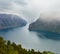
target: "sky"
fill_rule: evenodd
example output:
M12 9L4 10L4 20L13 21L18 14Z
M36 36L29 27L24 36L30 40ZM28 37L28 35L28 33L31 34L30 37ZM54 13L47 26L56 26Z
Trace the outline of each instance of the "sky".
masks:
M60 15L60 0L0 0L0 13L11 13L11 14L15 14L20 16L27 20L28 22L32 22L41 16L41 15L44 16L43 18L48 15L47 14L49 14L48 16L52 16L53 17L54 13L55 15L60 17L59 15ZM49 13L50 13L50 14ZM45 16L44 16L45 15Z

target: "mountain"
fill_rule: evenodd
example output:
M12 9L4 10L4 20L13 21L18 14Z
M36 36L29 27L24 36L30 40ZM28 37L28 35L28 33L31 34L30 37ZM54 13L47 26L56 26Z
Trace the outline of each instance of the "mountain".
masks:
M0 14L0 30L3 29L12 28L17 27L21 27L26 25L27 23L25 20L20 17L16 15L10 14Z
M46 19L46 20L44 20L42 18L39 18L38 20L35 21L36 21L30 24L29 26L29 29L30 31L39 31L40 30L40 31L49 31L49 32L55 32L57 33L60 34L60 20L56 20L56 19L50 20L50 19L49 20ZM52 19L52 18L51 19Z

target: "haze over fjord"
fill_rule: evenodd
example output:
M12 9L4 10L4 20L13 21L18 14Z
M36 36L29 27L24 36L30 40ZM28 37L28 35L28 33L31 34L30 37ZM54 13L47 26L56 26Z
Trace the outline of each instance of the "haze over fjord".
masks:
M42 15L43 19L45 16L48 16L52 18L54 18L58 19L56 18L60 19L60 15L59 17L60 13L60 0L0 0L0 13L9 13L16 14L23 17L25 19L29 22L32 22L38 18L40 18L38 17ZM48 14L49 12L49 16ZM50 14L51 13L53 14ZM44 16L44 17L43 18L43 16ZM48 18L47 17L47 19L48 19Z

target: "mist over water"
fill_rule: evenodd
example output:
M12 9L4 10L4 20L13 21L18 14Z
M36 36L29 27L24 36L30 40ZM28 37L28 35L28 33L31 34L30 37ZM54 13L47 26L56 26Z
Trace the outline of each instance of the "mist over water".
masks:
M36 19L41 18L44 20L53 20L51 19L55 20L53 19L58 20L60 20L60 0L14 0L10 1L12 0L7 0L3 1L5 0L0 0L0 13L4 13L13 14L21 16L26 20L27 20L28 23L31 23L36 20ZM30 32L28 29L29 26L28 25L24 27L15 28L13 29L9 29L2 31L0 31L0 36L4 37L4 39L9 40L13 41L11 42L15 42L18 43L16 44L21 43L24 48L28 49L32 49L32 48L36 50L45 51L52 51L58 53L60 53L60 40L57 41L57 40L50 39L46 38L43 34L35 32ZM42 37L44 38L41 38Z

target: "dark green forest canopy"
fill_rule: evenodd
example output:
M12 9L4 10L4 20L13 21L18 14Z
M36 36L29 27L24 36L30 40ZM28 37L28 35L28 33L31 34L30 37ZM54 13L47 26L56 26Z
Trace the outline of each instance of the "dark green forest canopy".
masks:
M39 52L41 51L36 51L33 49L29 50L23 49L25 48L22 48L21 44L18 44L17 46L17 44L13 42L11 44L11 41L7 40L9 41L2 39L4 38L0 37L0 54L55 54L55 53L48 51Z

